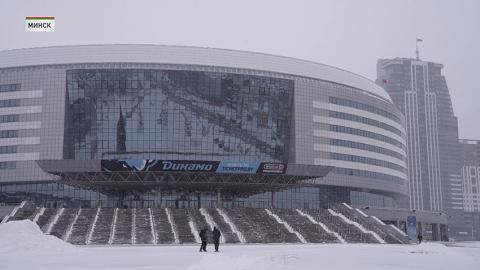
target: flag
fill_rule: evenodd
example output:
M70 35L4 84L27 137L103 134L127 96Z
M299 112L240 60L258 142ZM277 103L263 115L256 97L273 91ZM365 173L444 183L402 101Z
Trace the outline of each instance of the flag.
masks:
M423 40L422 39L417 37L416 40L418 42L423 42Z

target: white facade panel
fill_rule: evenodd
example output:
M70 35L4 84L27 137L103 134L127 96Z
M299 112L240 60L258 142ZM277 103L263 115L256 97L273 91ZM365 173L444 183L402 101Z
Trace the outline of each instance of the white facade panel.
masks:
M0 100L17 99L39 98L41 98L43 95L43 91L41 90L35 90L33 91L22 91L4 92L0 92Z
M22 106L20 107L14 107L0 108L0 115L5 115L22 114L26 114L41 113L42 111L42 107L40 106Z

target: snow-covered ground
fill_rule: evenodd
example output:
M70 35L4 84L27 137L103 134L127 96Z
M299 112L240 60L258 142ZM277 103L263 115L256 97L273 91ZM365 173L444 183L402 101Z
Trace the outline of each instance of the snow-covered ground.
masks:
M29 221L16 221L0 225L0 269L43 269L54 270L77 269L123 269L136 270L184 269L197 270L203 269L214 270L245 269L251 270L272 269L278 270L289 269L346 269L350 270L363 269L375 270L394 269L423 269L447 270L480 269L480 243L457 243L448 246L437 243L429 243L418 245L354 244L315 244L293 245L221 245L221 253L212 252L212 245L207 246L209 253L199 253L197 245L159 246L74 247L52 236L43 235L36 224Z

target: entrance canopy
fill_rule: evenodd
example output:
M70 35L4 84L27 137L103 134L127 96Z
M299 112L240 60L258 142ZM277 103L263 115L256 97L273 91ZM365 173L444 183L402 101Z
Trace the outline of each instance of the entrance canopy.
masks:
M237 192L241 190L251 190L267 188L280 188L294 185L311 186L313 182L307 180L323 177L334 168L330 166L260 162L213 161L165 160L38 160L38 164L45 172L60 176L65 183L90 187L100 187L104 189L150 189L154 187L169 188L177 188L197 190L211 190L217 188L224 190L232 189Z

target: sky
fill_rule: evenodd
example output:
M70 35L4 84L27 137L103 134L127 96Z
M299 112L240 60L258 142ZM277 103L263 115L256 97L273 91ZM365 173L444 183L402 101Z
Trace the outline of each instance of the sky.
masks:
M417 36L424 40L420 45L420 59L444 64L443 74L446 78L456 115L459 121L459 137L469 139L480 139L480 126L477 119L480 114L480 0L290 0L201 0L53 0L0 0L0 50L44 46L86 44L159 44L200 46L244 50L276 54L310 60L342 68L364 76L372 80L376 80L376 63L378 58L415 57L415 40ZM52 33L34 33L25 31L25 16L56 16L56 31Z

